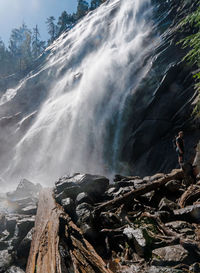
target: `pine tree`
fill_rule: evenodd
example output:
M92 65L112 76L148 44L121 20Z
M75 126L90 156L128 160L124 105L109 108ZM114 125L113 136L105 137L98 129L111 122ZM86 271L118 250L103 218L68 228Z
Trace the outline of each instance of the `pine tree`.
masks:
M91 1L90 10L93 10L100 6L102 2L101 0L93 0Z
M48 32L50 36L50 41L49 39L48 43L51 43L56 39L57 35L57 29L58 29L55 23L53 22L55 22L55 18L53 16L49 16L51 17L47 18L46 22L48 30Z
M35 28L33 28L32 45L32 54L34 59L35 59L44 51L45 47L45 42L40 40L40 35L39 30L37 24Z
M77 13L76 12L77 18L78 19L79 19L83 17L88 12L89 8L88 2L84 0L78 0Z
M12 30L9 43L9 48L12 58L13 62L15 66L15 70L24 71L30 66L32 61L31 46L31 29L30 31L24 22L21 27L17 29L17 28Z

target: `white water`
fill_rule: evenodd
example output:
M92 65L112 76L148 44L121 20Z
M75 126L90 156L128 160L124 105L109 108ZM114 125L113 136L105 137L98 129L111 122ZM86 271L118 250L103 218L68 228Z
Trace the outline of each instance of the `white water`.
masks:
M46 81L51 83L47 99L43 103L33 124L16 146L15 155L6 172L6 176L14 177L17 181L20 177L25 177L33 181L50 183L63 174L71 172L110 173L117 170L118 158L120 151L120 143L124 141L121 132L121 126L128 96L133 93L151 68L151 59L145 60L153 51L156 41L152 34L152 8L150 0L114 0L105 4L82 20L70 33L62 35L52 46L51 51L45 64L37 74L31 76L36 78L46 70ZM13 94L4 95L4 100L15 96L16 89Z

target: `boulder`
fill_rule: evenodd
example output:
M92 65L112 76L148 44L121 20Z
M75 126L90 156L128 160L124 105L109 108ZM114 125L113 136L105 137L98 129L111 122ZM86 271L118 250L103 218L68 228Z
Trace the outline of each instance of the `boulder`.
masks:
M75 205L74 201L70 198L66 198L61 200L61 204L66 212L69 213L70 213L75 210Z
M156 249L152 251L152 255L153 259L152 261L152 265L161 266L174 266L185 262L188 257L188 251L185 249L180 245L174 245L172 246L168 246Z
M77 196L80 192L85 192L89 195L93 197L98 199L100 198L102 194L104 194L109 185L109 181L106 177L97 175L85 174L76 174L71 177L62 177L55 185L55 189L54 191L57 196L57 198L62 199L62 196L58 195L63 193L64 191L64 194L65 198L70 197L73 199ZM70 190L70 195L69 193L67 197L67 194ZM72 197L73 191L74 193L73 198Z
M76 204L86 203L91 204L93 204L93 202L91 198L87 193L83 192L81 194L80 192L76 198Z
M35 221L35 217L33 216L27 217L23 216L25 217L17 221L14 234L14 238L12 240L12 246L14 246L17 250L17 248L19 244L25 237L28 233L34 226Z
M127 238L129 241L133 241L135 248L136 251L139 256L144 257L147 249L147 242L144 236L143 231L141 228L134 229L134 228L129 227L124 229L123 233Z
M0 251L0 273L5 273L5 271L9 268L13 261L13 259L11 255L11 254L8 253L8 250L4 250Z
M91 215L91 211L92 213L93 208L90 204L84 203L81 204L76 207L76 213L78 220L77 222L79 226L80 225L86 223L90 223Z
M21 268L14 266L10 267L5 273L25 273L25 270L24 272Z
M35 184L31 182L26 179L22 179L17 187L15 191L7 193L7 196L10 201L14 201L25 198L26 197L38 197L38 195L42 187L40 184Z
M61 192L57 194L55 194L55 198L58 203L62 203L62 200L67 198L71 198L71 199L75 200L77 196L81 191L80 187L75 185L76 186L73 186L66 188Z
M34 228L32 228L27 234L25 237L20 243L17 247L16 251L18 259L18 264L20 264L20 266L25 267L26 265L29 254L30 249L32 240L32 236L34 231Z

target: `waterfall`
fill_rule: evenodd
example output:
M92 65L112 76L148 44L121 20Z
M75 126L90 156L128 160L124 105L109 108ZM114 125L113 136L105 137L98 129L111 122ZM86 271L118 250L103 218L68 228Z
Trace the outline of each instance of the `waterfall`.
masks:
M37 182L50 184L55 181L58 177L67 173L80 172L86 172L104 174L111 174L119 170L121 149L125 134L123 128L130 106L128 102L130 94L134 97L134 93L152 67L151 55L158 41L158 37L153 33L153 22L152 17L153 9L150 0L113 0L105 3L95 11L91 12L70 31L61 35L47 50L47 54L45 62L28 76L16 89L8 90L1 100L2 105L7 104L17 96L20 98L21 87L25 85L28 91L30 82L34 91L34 85L41 81L49 87L45 99L40 102L31 125L15 144L13 156L11 161L4 173L4 177L11 177L18 181L19 178L24 177ZM26 109L23 120L32 113ZM34 105L34 101L28 103Z

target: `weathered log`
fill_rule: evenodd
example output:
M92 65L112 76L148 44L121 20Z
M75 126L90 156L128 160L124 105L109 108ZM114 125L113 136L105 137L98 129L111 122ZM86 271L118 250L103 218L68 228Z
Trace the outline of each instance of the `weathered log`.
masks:
M66 272L83 273L89 272L93 273L97 272L102 273L112 273L106 266L104 262L94 249L83 236L79 228L73 223L71 219L55 201L52 196L52 192L49 188L41 192L39 200L37 216L36 217L35 228L27 266L26 273L68 273Z
M186 206L194 204L192 203L196 201L197 201L198 198L200 198L200 187L197 185L191 185L183 194L180 199L179 204L181 208L184 208Z
M104 210L105 211L109 209L114 207L119 206L122 204L129 204L133 202L134 198L140 196L157 189L162 186L166 184L168 181L176 179L182 179L183 177L183 171L181 170L173 170L170 174L166 175L162 178L161 178L154 182L146 184L146 185L141 187L141 188L133 190L119 197L114 199L115 200L108 201L96 207L94 213L97 214Z

